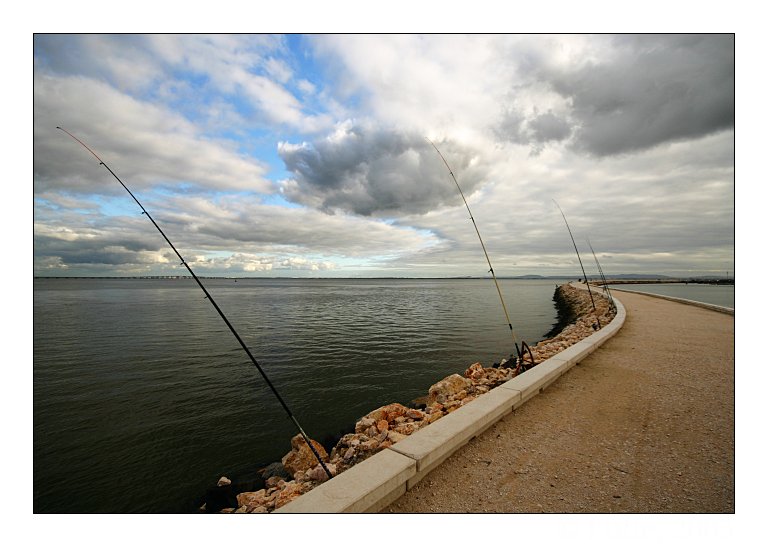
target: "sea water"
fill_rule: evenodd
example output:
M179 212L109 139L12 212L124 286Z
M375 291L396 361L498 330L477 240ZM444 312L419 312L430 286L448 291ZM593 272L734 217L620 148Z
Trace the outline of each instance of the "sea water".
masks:
M199 499L223 474L234 480L253 475L260 466L278 460L290 450L290 439L298 432L255 367L192 279L47 279L34 280L33 440L34 512L65 513L185 512L194 510ZM478 361L488 367L513 353L512 338L492 280L484 279L208 279L203 281L308 434L318 440L345 430L363 415L384 404L408 401L426 394L431 384ZM553 296L558 280L500 280L517 338L532 344L544 337L557 321Z

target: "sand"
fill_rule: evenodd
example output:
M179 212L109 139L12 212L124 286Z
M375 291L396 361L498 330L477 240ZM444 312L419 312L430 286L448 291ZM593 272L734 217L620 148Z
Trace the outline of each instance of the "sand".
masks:
M620 332L543 392L468 443L382 513L734 513L734 405L734 317L693 306L617 291L614 295L626 306L627 320Z

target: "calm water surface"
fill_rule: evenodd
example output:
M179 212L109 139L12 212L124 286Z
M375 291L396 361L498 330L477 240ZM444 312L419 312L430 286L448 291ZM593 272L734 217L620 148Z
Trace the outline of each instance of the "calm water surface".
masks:
M34 283L34 512L180 512L193 510L195 501L223 474L236 480L287 454L295 428L229 331L192 280L108 279L36 279ZM317 439L340 431L368 412L389 402L407 402L426 393L431 384L480 360L486 367L512 353L511 337L491 280L371 280L217 279L204 282L310 436ZM552 298L556 281L501 280L518 339L532 343L543 338L557 320Z
M659 283L657 284L632 284L616 286L610 288L633 290L643 292L692 300L731 308L735 307L735 285L718 285L674 283ZM620 299L620 292L616 295Z

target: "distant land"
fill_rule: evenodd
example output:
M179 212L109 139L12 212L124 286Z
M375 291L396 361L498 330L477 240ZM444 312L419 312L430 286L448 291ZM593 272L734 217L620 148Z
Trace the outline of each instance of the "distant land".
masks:
M715 276L676 277L657 274L619 274L606 277L609 283L623 284L630 283L698 283L735 284L732 276L726 278ZM420 277L351 277L347 278L339 277L298 277L276 276L271 277L261 276L197 276L201 279L353 279L357 280L362 279L491 279L491 276ZM35 279L193 279L188 275L155 275L153 276L34 276ZM528 274L519 276L497 276L498 279L517 280L547 280L582 279L582 275L547 275ZM600 282L601 278L596 275L591 275L587 278L592 281Z
M675 277L657 274L619 274L606 277L607 284L631 284L654 283L684 283L703 284L734 285L735 281L733 277L704 276L686 277ZM509 277L505 277L502 279L556 279L571 278L567 276L552 276L526 275L525 276ZM597 284L602 285L602 277L595 275L591 275L587 278ZM581 279L581 275L577 278Z

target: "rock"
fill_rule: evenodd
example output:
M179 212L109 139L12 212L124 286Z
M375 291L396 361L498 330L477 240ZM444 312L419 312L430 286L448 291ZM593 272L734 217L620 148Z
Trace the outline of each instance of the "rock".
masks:
M447 402L445 406L447 414L448 413L450 413L461 407L461 403L462 402L453 400L448 402Z
M222 476L218 481L217 483L217 487L219 487L231 485L231 480L224 476Z
M482 375L484 370L480 362L478 362L473 364L465 371L464 375L466 378L473 379L478 378Z
M451 396L451 400L458 401L459 401L467 397L468 395L466 390L462 390Z
M452 395L471 386L471 381L457 374L452 375L447 377L430 387L429 392L429 400L430 405L435 402L443 402L449 398Z
M361 433L376 424L376 420L372 419L373 418L364 417L356 423L355 428L355 433Z
M432 423L445 415L445 414L442 410L438 410L433 412L429 415L428 422L428 423Z
M299 471L306 471L317 465L317 458L304 439L301 434L298 434L291 439L292 451L282 458L282 463L286 471L293 477ZM323 461L328 461L328 454L319 442L311 440L313 446Z
M300 496L303 492L301 486L294 482L292 482L287 484L285 488L280 491L275 501L275 510L281 507Z
M413 433L419 429L419 424L412 422L407 422L397 425L394 429L395 432L405 435L409 435Z
M407 437L407 435L405 435L396 431L392 430L391 430L387 432L387 441L391 441L392 445L393 444Z
M281 462L275 462L270 464L264 468L260 470L260 474L261 478L265 481L271 477L276 476L285 479L290 479L291 475L287 472Z
M266 501L266 490L263 489L256 492L244 492L237 495L237 502L239 507L255 508L256 506L263 505Z
M421 420L425 419L426 415L425 413L419 410L414 409L410 409L406 414L406 417L416 420Z
M317 482L323 482L328 480L328 476L324 469L318 464L318 465L309 471L308 470L307 476L308 478ZM328 471L330 472L333 477L336 473L336 466L332 464L327 464Z
M366 415L363 419L370 419L375 421L373 422L379 422L380 420L384 420L391 422L398 417L405 415L409 409L406 407L398 403L391 403L393 404L386 405L379 408Z
M389 429L389 425L387 421L385 420L379 420L376 424L376 426L379 432L383 432L388 430Z
M357 448L357 452L371 452L375 451L378 447L379 443L377 440L372 438L360 444Z

